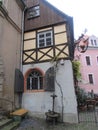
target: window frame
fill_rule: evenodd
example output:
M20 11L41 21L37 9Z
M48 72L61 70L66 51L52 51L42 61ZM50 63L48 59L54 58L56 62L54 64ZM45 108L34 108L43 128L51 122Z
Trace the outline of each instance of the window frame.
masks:
M96 62L98 66L98 56L96 56Z
M94 41L94 46L97 46L97 42L95 38Z
M28 10L28 19L36 18L36 17L40 16L40 6L38 5L36 6L30 7Z
M91 66L91 57L89 56L85 56L86 64L87 66ZM90 59L87 59L88 58ZM89 60L89 61L88 62L88 60Z
M43 88L43 76L41 72L37 70L33 69L32 68L32 72L31 70L27 77L27 80L26 87L27 85L26 89L29 90L43 90L44 86Z
M94 47L98 47L97 40L95 39L91 39L91 46Z
M94 75L92 73L88 74L88 80L89 82L92 85L94 84ZM91 76L91 77L90 77ZM90 79L91 78L91 79Z
M94 46L94 42L92 38L91 41L91 45Z
M39 32L37 33L37 46L38 48L44 48L44 47L48 47L53 45L53 31L52 30L48 30L43 32ZM43 45L42 46L40 42L41 42L41 40L43 40L43 43L42 43ZM47 36L47 34L49 35ZM42 37L41 35L43 35ZM49 41L50 39L51 41ZM50 33L50 35L49 34ZM48 44L50 44L48 45ZM49 43L50 42L50 43ZM47 44L48 43L48 44Z

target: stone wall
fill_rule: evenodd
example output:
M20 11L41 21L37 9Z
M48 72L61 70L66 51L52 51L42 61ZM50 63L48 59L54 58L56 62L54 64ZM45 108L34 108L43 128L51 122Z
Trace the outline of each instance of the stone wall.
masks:
M2 97L3 93L3 86L4 76L3 63L1 56L0 58L0 97Z

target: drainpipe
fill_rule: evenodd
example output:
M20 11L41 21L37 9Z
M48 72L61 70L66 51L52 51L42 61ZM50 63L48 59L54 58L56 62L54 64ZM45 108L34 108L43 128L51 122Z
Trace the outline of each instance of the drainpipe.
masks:
M25 10L28 8L26 7L25 7L22 14L22 41L20 46L21 50L20 48L21 53L20 56L21 57L21 61L20 68L21 72L23 72L22 59L23 53L23 49L24 37L24 16Z
M26 7L25 7L22 13L22 38L20 48L21 53L20 51L20 58L21 56L20 61L21 59L20 68L21 72L23 73L22 59L23 54L23 50L24 36L24 16L25 10L28 8ZM22 92L20 92L18 93L19 101L19 106L21 109L22 105Z

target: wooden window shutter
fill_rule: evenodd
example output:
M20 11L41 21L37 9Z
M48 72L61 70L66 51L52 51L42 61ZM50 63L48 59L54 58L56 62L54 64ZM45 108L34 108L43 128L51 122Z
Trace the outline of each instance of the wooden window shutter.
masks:
M55 76L54 67L50 67L52 68L49 68L46 72L44 80L44 87L45 91L54 91L55 89Z
M24 90L24 78L22 73L19 69L15 69L15 80L14 91L18 93L19 92L23 92Z

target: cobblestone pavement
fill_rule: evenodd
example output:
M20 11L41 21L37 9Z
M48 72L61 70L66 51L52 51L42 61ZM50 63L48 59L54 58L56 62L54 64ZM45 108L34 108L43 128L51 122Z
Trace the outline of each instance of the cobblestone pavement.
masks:
M54 125L51 123L44 121L46 120L35 118L26 118L28 119L24 119L21 123L19 127L20 128L18 128L14 130L98 130L98 124L90 123L85 123L71 124L62 123L58 123Z

